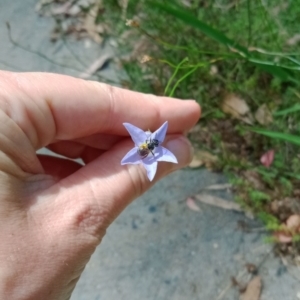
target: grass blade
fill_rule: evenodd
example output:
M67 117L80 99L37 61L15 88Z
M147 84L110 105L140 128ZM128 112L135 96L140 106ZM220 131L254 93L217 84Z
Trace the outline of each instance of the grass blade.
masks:
M273 116L284 116L289 114L292 113L299 111L300 111L300 104L295 104L295 105L289 108L279 111L273 113Z
M280 132L275 132L263 129L255 128L250 128L251 131L267 136L271 138L288 142L292 143L296 145L300 146L300 137L298 136Z
M165 89L164 94L165 95L169 94L168 93L168 90L172 82L176 76L181 66L188 61L188 58L187 57L185 58L177 65L173 74L169 80Z
M164 4L154 1L149 1L150 4L181 20L187 24L199 30L203 33L209 37L231 49L234 52L236 52L249 61L253 57L246 48L232 40L219 31L211 27L184 10L185 9L178 7L173 6L175 5ZM261 64L257 61L255 62L251 62L263 70L279 78L284 81L290 80L290 74L284 70L280 67L271 65Z
M181 20L187 24L196 28L200 30L209 37L226 46L234 49L241 52L244 56L248 56L249 54L248 50L244 47L238 44L224 35L224 34L217 30L213 28L196 18L192 15L181 8L165 4L160 3L155 1L149 1L156 7Z

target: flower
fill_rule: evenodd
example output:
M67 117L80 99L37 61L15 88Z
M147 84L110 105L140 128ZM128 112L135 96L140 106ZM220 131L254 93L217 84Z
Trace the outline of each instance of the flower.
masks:
M149 131L145 131L129 123L123 123L123 124L129 133L135 145L124 157L121 162L121 165L130 164L143 164L147 172L147 175L150 181L152 181L156 173L158 161L163 161L175 163L179 163L172 152L162 146L161 145L165 138L168 126L167 120L159 129L152 133Z

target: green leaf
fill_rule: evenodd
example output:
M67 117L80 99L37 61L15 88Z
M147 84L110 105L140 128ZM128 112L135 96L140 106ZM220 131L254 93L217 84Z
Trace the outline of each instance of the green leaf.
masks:
M267 194L263 192L257 190L253 190L249 192L249 196L250 198L253 202L257 202L270 201L271 197Z
M277 229L280 225L280 223L277 218L270 214L266 212L262 211L258 213L258 217L270 228L271 227Z
M289 108L279 111L273 113L274 116L282 116L287 115L294 112L300 111L300 104L295 104L295 105Z
M290 177L293 178L300 180L300 174L296 174L291 172L284 172L285 175Z
M289 73L287 72L281 67L273 65L267 65L262 63L256 62L252 62L253 64L258 66L261 70L263 70L272 75L282 80L283 81L292 81L294 82L293 78L291 78Z
M298 136L280 132L275 132L263 129L258 129L250 128L250 130L259 134L261 134L269 137L275 139L286 141L300 146L300 137Z
M204 23L192 15L188 12L184 11L182 8L169 5L154 1L150 1L153 5L183 21L187 24L192 26L202 31L203 33L222 44L228 47L231 47L241 52L245 56L249 55L249 54L246 48L241 46L225 36L224 34L217 30Z
M263 70L279 78L284 81L291 80L289 73L282 68L278 66L272 65L272 62L264 63L254 59L247 49L241 45L230 39L218 30L211 27L184 10L182 7L177 7L173 5L163 4L159 2L152 1L147 2L152 5L181 20L187 24L202 31L206 35L229 48L234 52L238 53L243 57ZM251 61L252 58L254 61Z

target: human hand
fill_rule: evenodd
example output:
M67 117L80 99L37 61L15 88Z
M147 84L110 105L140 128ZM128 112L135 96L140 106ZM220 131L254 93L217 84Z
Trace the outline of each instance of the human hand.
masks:
M60 75L37 73L20 73L0 72L0 241L0 299L27 300L69 299L78 279L90 257L103 237L108 226L131 201L146 191L158 180L169 173L187 165L192 157L189 142L181 135L196 123L200 114L199 106L193 101L184 101L133 92L95 82L91 82ZM138 165L121 166L121 160L133 144L122 122L129 122L141 128L155 130L166 120L170 124L165 146L175 154L179 164L160 162L154 180L150 182L143 167ZM80 158L85 162L85 167L70 160L55 157L36 155L36 150L46 146L57 153L70 158Z

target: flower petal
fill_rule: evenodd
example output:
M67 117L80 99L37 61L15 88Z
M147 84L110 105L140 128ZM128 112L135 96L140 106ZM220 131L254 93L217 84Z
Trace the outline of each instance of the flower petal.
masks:
M152 161L150 164L148 160L142 160L144 166L147 172L147 176L150 181L152 181L156 173L157 167L157 163L156 161Z
M151 139L157 139L161 144L164 141L166 134L168 126L168 121L166 121L161 127L151 134Z
M129 123L123 123L123 124L129 133L136 146L138 146L143 143L147 140L147 134L141 129Z
M157 155L155 155L156 160L159 161L164 161L174 163L178 163L177 159L173 153L167 149L161 146L159 147L158 147L155 154L157 153Z
M137 147L134 147L125 155L121 162L121 165L130 164L137 164L141 163L141 158L137 152Z

